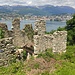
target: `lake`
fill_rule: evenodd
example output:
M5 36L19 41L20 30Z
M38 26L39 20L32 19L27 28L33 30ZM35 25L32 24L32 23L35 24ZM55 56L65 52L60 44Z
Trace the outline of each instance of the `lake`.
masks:
M58 21L51 21L47 20L46 23L46 31L49 32L52 30L56 30L58 27L62 27L66 26L66 22ZM35 21L36 20L21 20L20 24L20 28L23 29L25 24L32 24L32 25L34 29ZM11 30L12 24L12 20L0 20L1 23L6 23L8 27L9 30Z

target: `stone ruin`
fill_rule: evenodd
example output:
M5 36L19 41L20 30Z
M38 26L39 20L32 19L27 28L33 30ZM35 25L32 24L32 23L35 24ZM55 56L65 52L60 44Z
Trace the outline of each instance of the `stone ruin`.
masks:
M13 44L18 47L22 47L26 45L27 44L31 43L33 41L29 39L27 35L29 31L31 30L31 34L33 32L32 25L30 24L24 26L26 27L22 30L20 30L20 19L16 19L12 22L13 28L13 37L12 35L13 39ZM27 26L28 26L30 30L28 30L28 32L25 32L25 30Z
M6 38L0 39L0 66L4 66L8 65L9 62L13 62L12 61L14 58L15 47L12 43L12 37L8 37L10 38Z
M32 29L32 25L30 24L25 25L25 28L22 30L20 30L20 19L14 19L12 23L13 28L11 29L13 30L9 31L6 24L0 23L0 28L2 28L4 30L5 34L4 36L6 37L2 39L0 39L0 65L7 64L9 62L9 58L12 60L14 56L13 52L14 54L16 47L18 48L21 47L25 47L25 45L27 49L33 50L35 51L29 51L27 52L29 56L29 54L28 52L34 53L31 55L36 55L40 53L45 51L46 49L51 48L52 48L52 51L56 53L61 53L66 51L67 35L67 31L57 31L52 34L45 34L46 30L46 24L44 20L37 20L35 24L34 30ZM34 35L32 34L33 32L34 34ZM33 45L34 49L32 47ZM30 35L32 36L29 36ZM31 48L33 49L30 49Z
M0 29L1 27L4 33L4 37L7 37L5 38L9 37L8 30L8 28L6 24L4 23L0 23Z
M52 34L45 34L46 30L46 26L45 21L41 20L37 20L39 21L36 21L34 31L35 32L34 39L34 54L38 54L44 51L49 48L52 48L52 51L55 53L61 53L66 51L67 35L67 31L57 31Z
M18 19L14 19L12 23L13 28L11 29L13 30L9 31L6 24L2 23L0 23L0 29L1 27L4 32L4 38L2 39L0 39L0 66L7 65L8 65L8 63L13 61L15 58L15 56L17 60L17 55L19 55L15 53L19 51L17 51L18 49L19 48L24 48L22 47L26 45L29 46L34 42L30 39L32 38L28 38L28 34L32 33L33 32L32 25L30 24L25 25L24 29L22 30L20 30L20 19L16 18ZM28 26L28 31L31 31L28 33L29 32L25 32L25 30ZM22 59L22 54L20 54L20 55ZM19 49L21 50L23 49Z

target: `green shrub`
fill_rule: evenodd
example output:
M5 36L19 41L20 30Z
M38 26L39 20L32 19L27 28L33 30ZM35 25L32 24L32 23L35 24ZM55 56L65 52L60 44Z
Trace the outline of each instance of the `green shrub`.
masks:
M4 32L0 27L0 39L4 38Z
M40 75L50 75L48 71L45 71L45 72Z
M53 58L56 60L61 60L61 55L57 53L54 53Z
M34 66L35 69L38 69L40 67L39 63L35 63Z
M23 50L22 54L23 52L23 60L26 60L27 56L26 50Z
M74 14L72 19L71 19L66 22L67 26L66 27L68 35L67 39L68 43L68 45L74 45L75 43L75 14Z
M25 34L27 35L29 40L33 41L33 37L34 33L32 26L33 25L28 24L30 25L26 24L28 25L25 25L24 31L25 29Z
M45 34L52 34L57 30L52 30L49 32L45 32Z
M64 56L63 59L67 59L69 61L73 63L75 63L75 46L68 46L66 52L63 56Z
M63 31L67 29L64 27L61 28L60 26L57 30L58 31Z
M42 57L43 58L47 61L50 61L50 58L54 58L53 57L52 49L47 49L46 52L38 54L37 58L38 56L38 58Z
M0 75L26 75L24 71L23 70L23 64L20 62L16 62L18 63L13 63L6 67L0 67Z
M54 73L57 75L75 75L75 64L68 62L64 62L61 68Z

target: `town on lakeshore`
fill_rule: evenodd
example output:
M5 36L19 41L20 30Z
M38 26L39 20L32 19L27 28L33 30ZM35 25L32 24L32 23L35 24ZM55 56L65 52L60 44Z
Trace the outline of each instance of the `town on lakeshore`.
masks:
M64 14L58 15L54 15L46 16L42 16L38 15L40 16L32 15L22 15L14 13L13 14L9 13L11 14L0 13L0 20L12 20L16 18L20 18L21 20L25 19L26 20L35 20L40 19L44 20L57 21L64 21L68 20L72 18L72 14L66 14L62 15Z

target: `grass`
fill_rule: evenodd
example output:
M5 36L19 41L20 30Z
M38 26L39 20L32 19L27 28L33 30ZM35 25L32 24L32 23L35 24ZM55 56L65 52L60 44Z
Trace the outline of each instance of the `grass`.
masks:
M48 75L46 74L51 75L75 75L75 46L68 46L67 49L66 53L61 54L63 55L58 54L54 54L50 51L51 52L47 51L46 53L42 54L40 54L40 57L46 58L47 56L47 60L49 56L50 58L48 59L53 58L58 62L59 60L61 64L61 65L58 63L56 63L55 68L56 70L52 73L48 73L50 72L45 73L45 72L40 75Z
M45 70L41 73L39 74L42 75L75 75L75 46L68 46L67 49L66 53L64 53L61 55L52 53L51 49L49 49L45 52L38 55L38 57L37 56L36 61L37 59L38 58L39 58L43 57L42 58L46 60L44 61L50 62L51 58L55 60L56 60L56 61L55 65L52 66L56 69L52 72L50 72L50 69L46 70L48 69L43 69ZM27 62L26 63L26 60L24 64L20 62L12 63L7 67L0 67L0 75L26 75L26 70L30 72L32 69L37 69L35 70L40 69L40 63L39 63L35 61L36 62L33 62L35 59L31 59Z
M70 62L63 62L62 66L58 69L52 74L50 75L75 75L75 64Z
M41 53L36 57L38 58L42 57L43 58L47 61L50 61L51 57L52 59L53 57L52 49L47 49L46 52L42 53Z
M59 60L64 60L64 62L62 64L61 68L57 69L54 74L55 75L75 75L75 46L68 46L67 49L66 53L62 55L61 54L61 59Z
M39 63L35 63L34 65L34 69L38 69L40 67Z
M26 75L24 71L23 70L23 64L20 63L22 62L16 62L18 63L13 63L7 67L0 67L0 75Z

